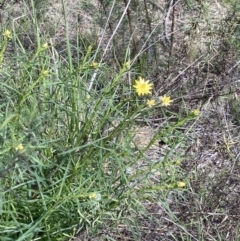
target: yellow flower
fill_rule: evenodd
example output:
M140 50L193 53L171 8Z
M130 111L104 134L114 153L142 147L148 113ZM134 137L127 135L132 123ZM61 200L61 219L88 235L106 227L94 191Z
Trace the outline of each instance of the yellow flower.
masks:
M98 68L99 64L96 62L92 62L91 66L94 68Z
M89 197L91 199L95 201L100 201L101 199L101 194L96 192L94 192L90 194Z
M165 96L161 97L161 101L163 106L167 106L172 105L170 104L174 101L172 100L171 100L170 96L164 95Z
M47 49L48 47L48 43L44 43L42 46L42 49Z
M147 100L147 103L149 107L151 107L155 105L156 103L154 99L149 99L151 100Z
M15 148L17 152L18 150L19 152L23 150L24 148L22 144L21 143Z
M43 75L41 76L46 76L50 73L49 72L48 70L43 70L41 74Z
M177 186L180 188L185 188L186 187L186 183L181 181L177 183Z
M140 77L138 78L140 79L135 81L135 85L133 86L135 89L135 90L139 96L147 94L151 94L151 91L153 87L153 84L148 82L150 81L148 80L144 80L146 79Z
M198 116L200 113L199 109L196 109L192 111L193 115Z
M12 34L10 30L6 30L3 35L7 38L10 39L12 38Z

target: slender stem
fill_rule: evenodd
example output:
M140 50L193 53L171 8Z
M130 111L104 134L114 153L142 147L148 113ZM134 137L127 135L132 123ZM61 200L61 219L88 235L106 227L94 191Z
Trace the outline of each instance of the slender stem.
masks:
M123 0L125 5L125 7L127 10L127 15L129 26L130 35L132 36L133 43L133 47L134 53L137 53L137 46L135 37L132 25L131 12L130 8L129 10L129 5L128 0Z
M171 70L170 72L171 66L171 61L173 53L174 36L175 18L175 6L176 2L175 1L177 0L173 0L172 3L172 16L171 29L170 48L169 52L168 67L168 74L167 74L169 77ZM171 6L170 7L171 9Z
M151 36L153 32L152 30L151 23L151 18L149 16L147 4L147 0L144 0L144 5L146 16L148 26L149 30L149 36ZM152 48L153 54L156 62L157 60L157 58L156 51L155 51L153 46L149 48ZM152 42L150 38L150 43Z
M146 14L147 23L148 25L150 35L152 32L151 24L151 20L148 13L147 0L144 0L144 6Z

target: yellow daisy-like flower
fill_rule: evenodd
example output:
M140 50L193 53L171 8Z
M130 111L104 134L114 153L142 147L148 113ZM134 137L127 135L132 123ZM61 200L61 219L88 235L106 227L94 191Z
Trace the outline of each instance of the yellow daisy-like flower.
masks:
M42 46L42 49L47 49L48 47L48 43L44 43Z
M153 83L148 83L151 81L147 80L143 79L145 78L139 77L139 79L135 81L135 85L133 86L135 89L135 90L139 96L147 94L151 94L151 91L153 87Z
M17 152L18 150L19 152L23 150L24 148L22 144L21 143L15 148Z
M154 99L149 99L151 100L147 100L147 103L149 107L151 107L155 105L156 103Z
M96 62L92 62L92 65L90 65L94 68L98 68L99 64Z
M200 112L199 109L196 109L192 111L193 115L195 116L199 116Z
M177 183L177 186L180 188L185 188L186 187L186 183L181 181Z
M12 34L10 30L6 30L3 35L7 38L10 39L12 38Z
M172 105L170 104L174 101L172 100L171 100L170 96L164 95L161 99L162 104L163 106L167 106Z

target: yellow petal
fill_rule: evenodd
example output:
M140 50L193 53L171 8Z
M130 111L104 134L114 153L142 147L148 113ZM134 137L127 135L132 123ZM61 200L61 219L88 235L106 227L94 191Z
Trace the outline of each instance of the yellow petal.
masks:
M180 188L182 188L186 187L186 183L181 181L177 183L177 186Z
M170 99L172 98L171 97L166 95L165 95L161 98L162 104L163 106L167 106L172 105L170 104L174 101Z
M147 100L147 103L149 107L151 107L155 105L156 104L154 99L149 99L151 100Z
M139 79L135 81L135 85L132 87L134 87L136 92L139 96L147 94L151 94L151 91L153 87L153 83L149 83L149 80L147 80L143 79L145 78L139 77Z
M22 151L24 148L22 144L20 143L16 148L15 147L16 151Z

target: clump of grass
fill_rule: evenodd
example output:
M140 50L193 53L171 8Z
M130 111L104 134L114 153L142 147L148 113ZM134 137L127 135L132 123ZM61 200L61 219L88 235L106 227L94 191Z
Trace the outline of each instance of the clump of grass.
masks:
M113 71L110 66L93 61L93 52L91 47L88 48L86 54L78 66L74 66L71 61L63 61L53 54L54 47L47 43L38 35L39 46L34 53L29 53L20 48L10 57L6 57L6 47L10 40L18 39L14 32L6 30L2 40L2 50L0 54L2 79L1 86L1 105L0 112L1 124L0 128L1 136L0 185L1 200L0 215L1 224L0 231L2 240L63 240L67 237L72 237L80 229L90 230L92 234L105 225L106 221L113 223L118 222L125 214L125 210L135 210L143 199L150 198L149 192L166 191L185 187L185 181L180 179L180 172L171 164L171 177L162 174L161 183L154 183L147 178L157 172L164 173L170 159L171 151L162 164L157 160L147 160L144 154L157 139L168 138L169 144L173 148L183 141L182 137L174 138L177 129L196 117L192 113L173 122L166 123L163 127L144 148L140 150L134 141L134 132L129 130L136 124L136 120L152 113L155 108L159 108L164 113L172 102L170 96L166 95L161 99L148 102L153 86L150 82L141 77L141 82L136 81L132 90L132 83L126 82L126 76L132 71L131 62L127 62L120 68L119 72ZM95 76L94 81L99 82L106 72L111 72L111 78L104 82L103 88L95 90L94 85L90 85L91 76ZM138 169L140 159L148 162L145 168Z

